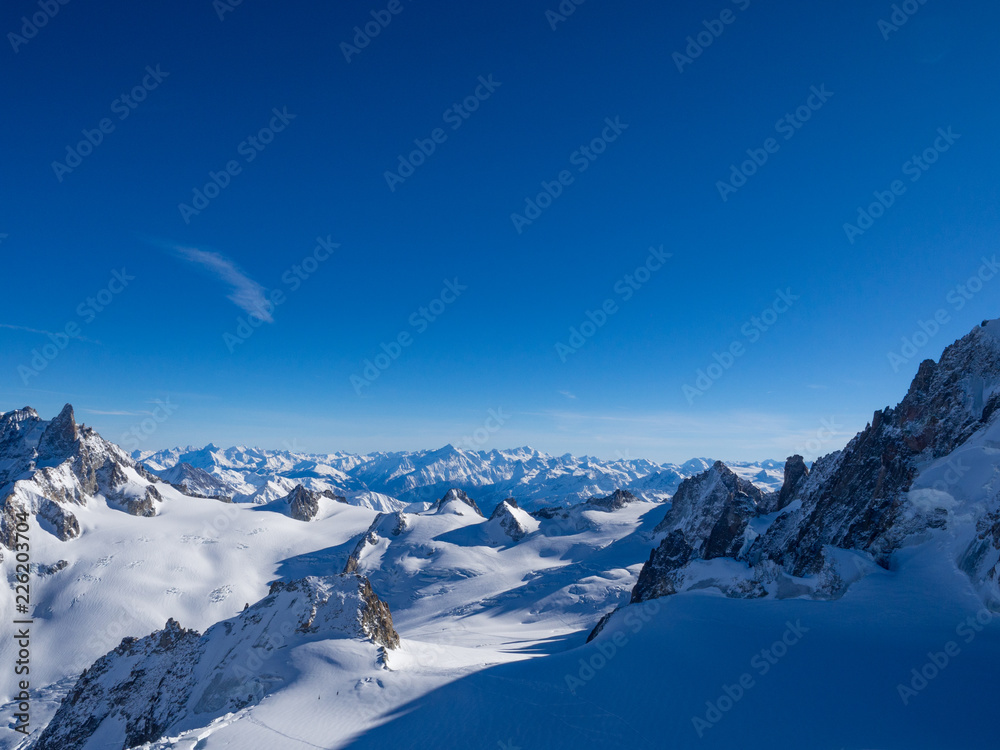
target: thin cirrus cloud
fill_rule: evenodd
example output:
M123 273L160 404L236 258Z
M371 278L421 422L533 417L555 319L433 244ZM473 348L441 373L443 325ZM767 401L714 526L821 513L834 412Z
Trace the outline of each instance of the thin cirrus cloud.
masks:
M113 410L102 410L86 408L83 411L90 414L105 416L141 416L151 414L151 412L142 411L142 412L135 411Z
M267 301L267 290L241 270L234 261L217 252L182 246L174 245L169 248L179 257L199 267L204 271L215 277L229 287L230 291L227 298L247 313L256 315L268 323L274 323L273 318L268 311L270 306Z
M88 338L81 335L72 335L61 332L53 332L46 330L12 324L0 323L0 328L27 332L54 337L62 335L66 335L70 338L94 344L100 344L100 342Z

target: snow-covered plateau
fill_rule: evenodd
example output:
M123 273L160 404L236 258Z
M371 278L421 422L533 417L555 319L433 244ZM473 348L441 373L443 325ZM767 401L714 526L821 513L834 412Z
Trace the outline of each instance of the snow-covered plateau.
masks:
M549 456L528 448L484 452L452 448L408 453L312 454L210 446L128 454L76 420L71 406L49 421L28 407L0 415L0 566L9 585L0 602L5 637L0 642L0 747L46 750L280 748L785 748L962 750L996 745L995 678L1000 663L1000 320L984 323L920 368L900 404L874 412L871 423L843 448L808 465L797 455L784 462L728 463L698 458L680 465ZM19 614L18 584L30 586L30 610ZM30 673L14 673L24 649L30 652Z

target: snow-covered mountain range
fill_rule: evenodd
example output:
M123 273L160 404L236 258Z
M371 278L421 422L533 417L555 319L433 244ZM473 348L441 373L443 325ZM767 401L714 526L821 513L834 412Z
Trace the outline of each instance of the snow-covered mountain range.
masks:
M48 422L28 408L0 415L0 567L12 587L0 602L2 620L17 620L14 591L23 574L31 584L31 647L0 639L0 660L13 666L26 648L31 652L30 686L23 696L12 669L0 681L0 709L13 727L30 714L23 731L0 734L0 748L52 750L278 748L466 748L804 747L950 750L995 745L995 677L1000 658L1000 321L987 321L920 368L900 404L876 411L870 424L843 448L809 466L797 455L779 464L738 465L698 460L681 466L549 456L530 450L473 452L455 449L399 454L313 456L213 446L130 456L75 421L70 406ZM30 562L19 563L16 549L29 538Z
M368 454L312 454L239 447L223 449L211 444L202 448L177 448L152 452L133 452L132 457L165 480L197 494L228 497L237 502L266 503L288 494L297 484L314 491L328 491L344 497L351 504L388 512L402 509L407 502L434 502L450 489L457 488L474 495L488 511L507 497L514 497L525 508L570 504L623 489L649 500L667 500L683 479L710 468L714 461L699 457L680 464L660 464L640 459L601 460L593 457L551 456L527 447L507 450L471 451L448 445L436 450ZM727 464L735 471L764 489L775 490L782 482L782 462L772 460L760 462L734 462Z

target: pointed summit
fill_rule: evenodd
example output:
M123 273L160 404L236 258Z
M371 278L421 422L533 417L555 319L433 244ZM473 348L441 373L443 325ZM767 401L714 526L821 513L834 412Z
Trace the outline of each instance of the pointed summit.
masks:
M485 517L474 500L467 495L463 490L454 488L449 490L442 499L438 501L437 508L438 513L444 512L446 507L457 503L461 503L473 509L480 516ZM458 507L451 512L459 512Z
M56 418L49 423L41 437L38 448L40 457L64 456L70 453L79 436L72 405L67 403Z

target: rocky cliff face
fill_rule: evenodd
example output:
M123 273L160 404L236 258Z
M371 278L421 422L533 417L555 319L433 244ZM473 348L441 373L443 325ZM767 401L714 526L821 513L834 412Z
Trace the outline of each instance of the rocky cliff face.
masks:
M0 414L0 544L10 547L11 520L16 511L27 512L37 518L41 527L64 541L80 535L80 526L73 512L74 506L83 506L101 495L111 504L133 515L153 516L162 498L155 486L156 479L114 444L110 443L88 427L77 425L72 407L68 403L54 419L44 422L33 409L27 408Z
M316 494L306 489L301 485L297 485L282 501L288 506L289 515L294 519L306 522L315 519L319 511L319 502Z
M363 639L386 650L398 647L399 640L387 605L377 597L366 578L354 575L314 577L272 585L268 596L235 617L213 625L203 636L170 620L163 629L141 639L127 638L116 649L97 660L80 677L34 746L35 750L83 750L99 731L103 747L129 748L161 738L175 723L192 716L205 725L215 717L256 703L284 681L287 658L274 659L276 649L291 649L306 642L336 638ZM379 658L377 649L373 649L373 660Z
M791 456L785 466L785 483L779 492L765 495L718 463L701 475L687 479L676 492L671 509L655 531L664 536L644 566L631 598L635 603L697 587L716 587L731 596L781 595L793 578L795 593L826 597L839 595L846 586L834 550L848 550L884 567L908 537L948 524L947 501L914 501L909 492L921 469L950 454L993 423L1000 404L1000 320L984 324L945 350L939 362L923 361L904 399L895 407L875 412L871 423L842 450L819 459L809 472L800 456ZM1000 544L1000 511L984 515L977 520L977 536L960 562L977 583L996 579ZM732 562L727 568L705 564L719 557Z
M632 594L632 601L642 601L674 593L678 590L679 580L675 574L693 560L710 560L721 557L735 557L753 540L748 530L749 521L771 506L767 495L752 483L736 475L721 462L716 462L710 469L683 482L674 497L671 507L653 532L667 534L644 566Z
M630 492L621 489L617 489L610 495L603 497L595 497L591 498L587 501L587 505L601 510L610 511L620 510L629 504L637 501L637 498Z

